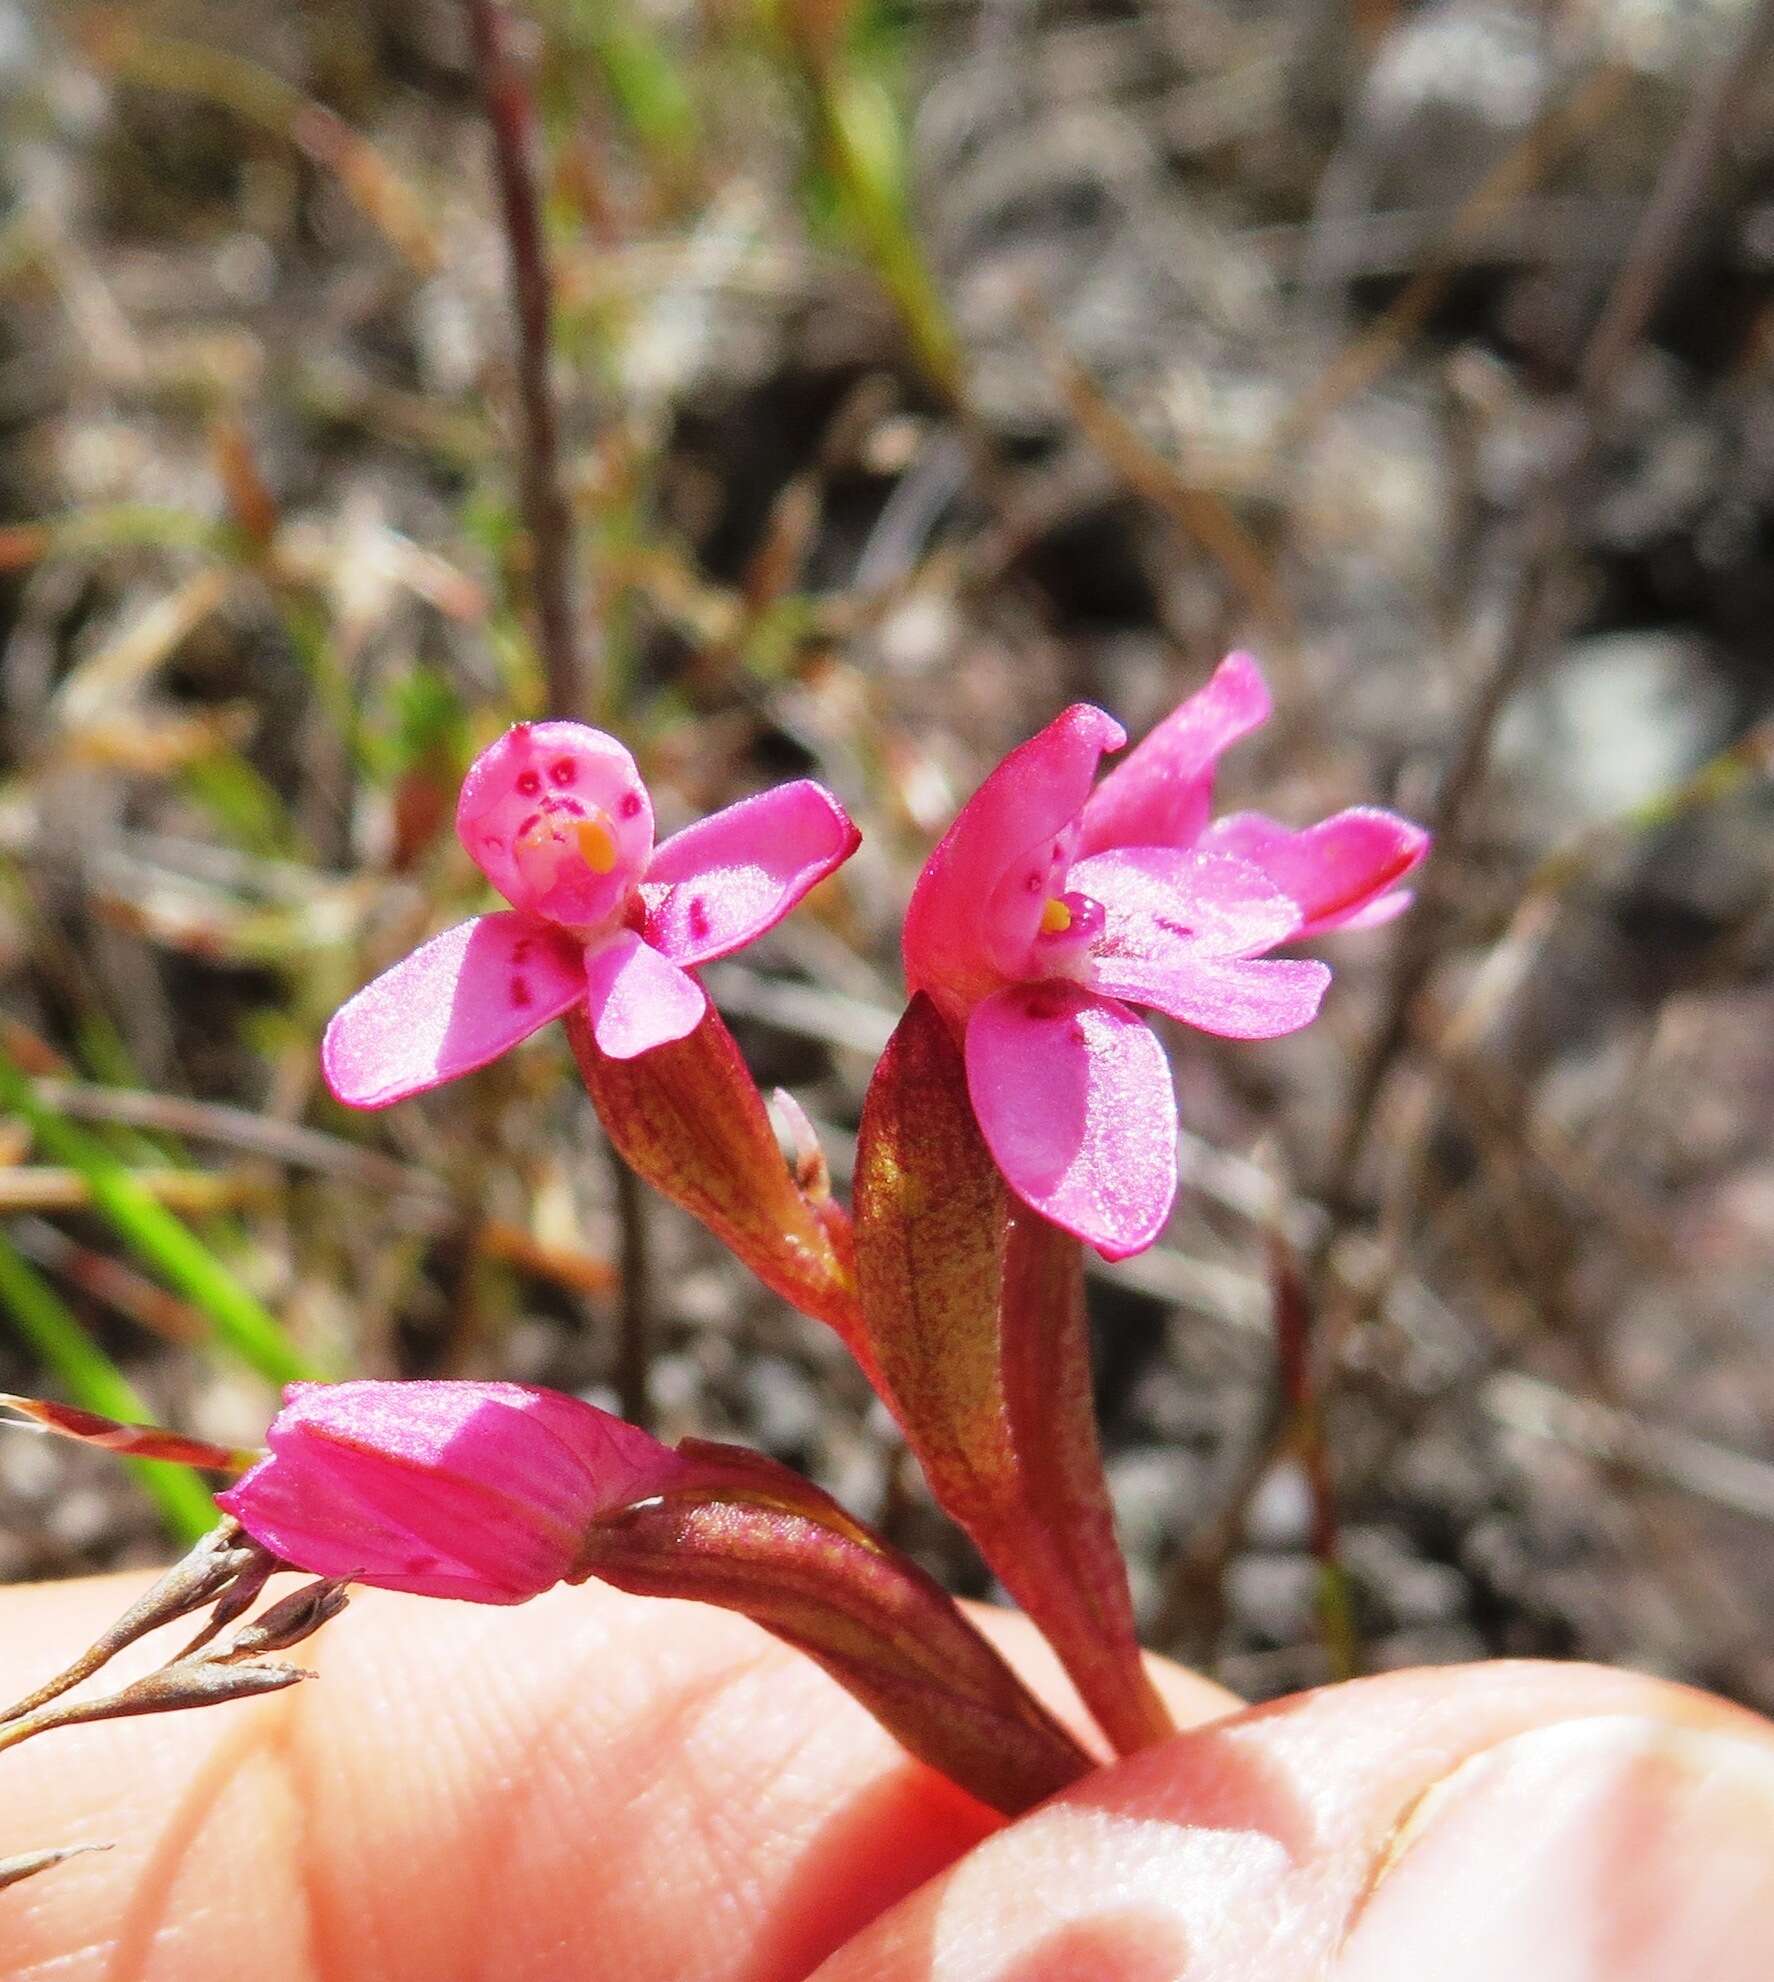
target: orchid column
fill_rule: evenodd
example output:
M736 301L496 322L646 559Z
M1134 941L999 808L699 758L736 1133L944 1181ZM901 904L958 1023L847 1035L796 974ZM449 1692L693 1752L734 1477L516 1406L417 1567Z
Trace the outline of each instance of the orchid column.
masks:
M1144 1674L1096 1438L1082 1282L1082 1241L1115 1260L1152 1245L1176 1194L1176 1110L1163 1050L1134 1005L1232 1039L1271 1039L1311 1022L1331 975L1321 962L1269 957L1278 944L1395 913L1409 899L1393 885L1425 852L1424 833L1389 812L1350 810L1298 834L1254 813L1208 823L1216 757L1270 712L1256 663L1235 654L1098 786L1098 759L1126 739L1104 711L1077 704L1002 762L964 809L921 873L905 922L904 949L911 1003L877 1070L863 1111L856 1180L857 1269L869 1363L944 1507L970 1533L1005 1586L1042 1627L1111 1742L1125 1752L1164 1735L1169 1723Z

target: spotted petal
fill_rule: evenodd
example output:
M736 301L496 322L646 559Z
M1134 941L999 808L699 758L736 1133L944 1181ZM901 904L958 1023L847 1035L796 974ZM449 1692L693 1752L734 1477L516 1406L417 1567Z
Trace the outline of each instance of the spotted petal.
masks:
M1085 855L1116 846L1159 845L1186 849L1198 840L1209 818L1216 761L1225 749L1266 720L1273 705L1257 664L1249 654L1235 652L1224 659L1206 685L1165 718L1097 787L1083 811L1079 851Z
M1176 960L1258 955L1299 933L1300 909L1259 866L1225 855L1151 847L1119 848L1075 863L1069 885L1103 905L1106 919L1092 955L1133 955Z
M584 977L588 1010L598 1048L615 1059L630 1059L653 1048L685 1037L696 1028L706 1009L706 997L697 981L630 930L622 930L585 954Z
M552 928L512 910L473 919L434 938L358 992L335 1014L324 1036L320 1060L328 1086L338 1101L359 1108L382 1108L483 1066L580 1001L586 993L579 946Z
M985 1141L1010 1188L1037 1213L1094 1246L1107 1258L1124 1258L1153 1244L1168 1215L1176 1188L1176 1113L1168 1066L1158 1040L1133 1012L1074 983L1053 980L1011 987L984 1000L969 1018L964 1042L968 1092Z
M773 787L697 822L663 843L655 852L640 891L646 912L642 933L650 945L681 966L697 965L728 954L766 932L854 851L861 838L842 805L816 782L802 780Z

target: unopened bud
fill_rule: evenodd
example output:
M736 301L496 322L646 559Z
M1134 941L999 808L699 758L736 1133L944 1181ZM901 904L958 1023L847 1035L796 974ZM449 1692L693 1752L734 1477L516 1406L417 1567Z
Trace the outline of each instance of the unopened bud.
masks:
M309 1638L346 1607L349 1600L345 1579L325 1579L309 1584L278 1601L241 1629L217 1658L227 1663L257 1657L269 1652L284 1651Z
M792 1171L796 1184L805 1196L817 1203L828 1202L832 1196L830 1169L813 1123L794 1096L786 1089L777 1086L772 1092L771 1100L781 1129L786 1135L793 1158Z

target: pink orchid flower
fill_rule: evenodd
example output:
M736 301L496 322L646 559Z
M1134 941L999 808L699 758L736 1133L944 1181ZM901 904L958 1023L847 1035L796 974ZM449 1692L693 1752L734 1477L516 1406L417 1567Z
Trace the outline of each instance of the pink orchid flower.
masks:
M479 755L465 777L456 824L465 848L511 907L458 926L433 939L369 984L338 1011L324 1035L321 1065L337 1099L360 1108L381 1108L483 1066L555 1018L583 1003L599 1049L614 1059L628 1059L690 1034L705 1015L706 996L690 969L729 954L771 928L854 851L860 837L841 804L819 785L805 779L772 788L694 824L656 847L651 802L631 756L613 737L575 722L518 724Z
M365 1381L291 1385L268 1431L269 1454L216 1499L263 1548L311 1573L427 1596L509 1605L526 1601L564 1580L580 1579L589 1530L601 1516L669 1489L693 1470L677 1453L619 1418L564 1394L495 1381Z
M1149 1247L1163 1227L1176 1191L1176 1106L1161 1045L1130 1006L1143 1006L1225 1038L1264 1039L1293 1032L1313 1019L1331 974L1321 962L1268 957L1286 941L1385 920L1409 902L1395 883L1425 855L1429 837L1410 821L1376 808L1349 809L1299 832L1253 812L1209 821L1216 758L1269 715L1272 703L1254 660L1235 653L1093 790L1099 756L1124 744L1124 731L1100 708L1076 704L1002 762L963 809L920 873L903 928L909 988L928 993L963 1040L969 1097L986 1144L1011 1190L1039 1214L1117 1259Z

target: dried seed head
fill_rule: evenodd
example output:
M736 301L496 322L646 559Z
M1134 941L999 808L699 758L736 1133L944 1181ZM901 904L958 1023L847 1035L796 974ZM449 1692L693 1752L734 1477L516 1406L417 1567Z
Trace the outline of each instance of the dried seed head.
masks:
M254 1596L276 1561L250 1539L232 1517L224 1517L215 1529L203 1537L70 1666L0 1715L0 1726L31 1714L102 1668L112 1657L150 1632L219 1599L226 1603L231 1588L245 1582Z
M218 1662L234 1662L290 1648L310 1637L345 1608L348 1602L346 1579L323 1579L306 1585L280 1600L241 1629L227 1647L214 1656Z
M51 1848L0 1859L0 1889L15 1884L77 1856L111 1850L109 1843L89 1843L57 1848Z
M314 1675L304 1669L277 1663L227 1664L213 1659L192 1664L169 1666L152 1673L110 1695L53 1704L0 1725L0 1751L59 1728L220 1704L282 1689Z

